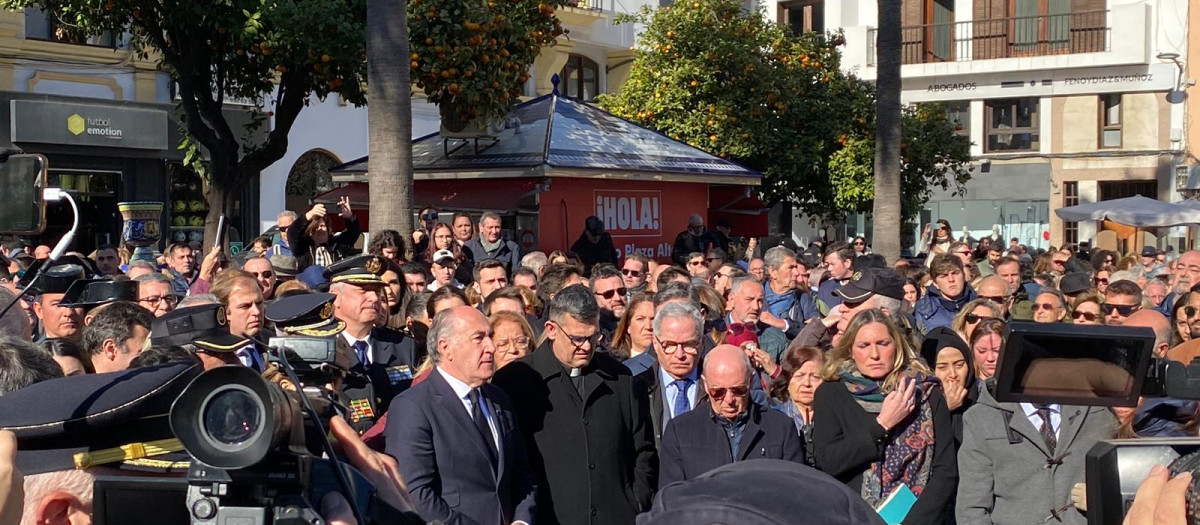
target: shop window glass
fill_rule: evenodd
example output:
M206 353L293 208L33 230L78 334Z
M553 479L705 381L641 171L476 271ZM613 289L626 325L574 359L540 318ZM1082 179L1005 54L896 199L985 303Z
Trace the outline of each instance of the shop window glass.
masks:
M800 0L780 5L780 16L778 22L782 25L788 26L797 34L812 32L823 33L825 29L824 22L824 0Z
M1035 151L1040 148L1038 102L1037 98L994 99L986 102L987 126L987 135L985 152L1016 152Z
M1079 205L1078 182L1070 181L1072 182L1064 182L1062 187L1063 193L1063 207ZM1063 244L1078 244L1078 222L1072 222L1064 221L1063 225L1064 231Z

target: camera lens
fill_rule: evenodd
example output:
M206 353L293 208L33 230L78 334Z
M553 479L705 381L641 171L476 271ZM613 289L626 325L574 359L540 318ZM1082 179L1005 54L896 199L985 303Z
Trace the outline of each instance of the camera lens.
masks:
M247 441L259 432L263 416L258 403L246 391L231 389L214 395L204 409L203 420L206 434L220 444L234 446L239 445Z

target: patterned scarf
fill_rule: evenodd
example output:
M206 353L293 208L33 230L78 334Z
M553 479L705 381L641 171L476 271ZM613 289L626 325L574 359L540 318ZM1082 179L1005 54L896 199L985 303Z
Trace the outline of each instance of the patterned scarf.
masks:
M873 462L863 476L861 495L870 506L876 507L903 482L919 497L931 476L935 440L932 416L932 407L924 393L934 388L936 379L911 370L900 371L902 378L912 378L918 382L917 409L904 421L894 428L886 446L882 462ZM847 360L840 372L843 383L861 407L869 413L876 414L880 412L885 396L881 383L864 377L857 369L852 361Z

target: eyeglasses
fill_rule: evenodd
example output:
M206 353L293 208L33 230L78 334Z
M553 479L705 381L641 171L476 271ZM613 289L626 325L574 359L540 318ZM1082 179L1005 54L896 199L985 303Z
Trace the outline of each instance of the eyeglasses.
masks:
M603 334L599 331L590 336L578 336L568 333L559 323L551 321L559 329L557 330L567 337L576 350L582 348L584 344L590 343L591 348L596 348L602 339Z
M1108 278L1094 278L1094 283L1098 285L1106 285L1110 282Z
M622 269L621 272L624 275L630 277L640 277L643 273L642 271L627 269Z
M144 298L138 300L139 303L145 304L151 306L156 306L160 303L165 303L169 306L175 306L179 300L177 296L173 295L166 295L164 296L152 296Z
M709 257L705 259L705 262L710 263L720 260L722 260L721 259L714 257Z
M990 316L982 316L972 313L968 313L964 316L964 320L969 324L975 324L985 320L994 319L998 319Z
M682 349L685 354L696 355L699 353L700 342L696 341L674 342L664 341L655 336L655 339L662 348L670 354L673 354Z
M594 292L595 295L602 297L607 300L612 299L614 295L625 296L628 292L627 288L622 287L620 288L612 289L602 292Z
M1089 322L1093 322L1097 320L1099 316L1096 314L1090 312L1076 311L1072 313L1073 319L1078 320L1083 319Z
M717 388L709 388L708 391L710 398L717 399L726 399L727 394L731 393L736 397L742 397L747 395L749 391L749 388L745 386L734 386L736 387L723 388L725 387Z
M865 243L861 241L857 241L853 243L853 244L857 246L861 246L865 245Z
M1060 307L1049 303L1036 303L1032 305L1032 311L1036 312L1039 310L1052 311Z
M1122 317L1127 317L1140 310L1142 306L1138 305L1116 305L1105 303L1100 306L1105 315L1111 315L1115 311Z
M698 266L704 264L704 260L694 260L696 261L691 261L687 264L690 266Z
M511 339L494 339L495 346L498 348L509 348L510 346L515 349L527 349L529 345L530 339L524 336Z
M1009 298L1005 296L986 296L980 295L979 298L985 299L1001 304L1005 303Z
M257 278L270 279L275 275L271 270L267 270L269 271L257 272L247 272Z

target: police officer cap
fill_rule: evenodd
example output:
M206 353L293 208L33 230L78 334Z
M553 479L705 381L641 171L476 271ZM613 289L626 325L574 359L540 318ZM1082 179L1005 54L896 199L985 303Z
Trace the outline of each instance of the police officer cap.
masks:
M903 301L904 295L904 279L896 272L890 269L866 268L854 272L850 281L835 292L846 302L856 303L864 301L873 295L877 294Z
M65 294L70 287L76 280L89 278L94 274L89 264L74 256L63 256L46 270L31 289L31 293L35 295L46 294ZM46 263L48 259L41 259L33 262L18 281L17 286L22 289L29 284Z
M331 284L344 283L359 285L384 284L380 277L385 270L385 265L381 257L373 255L363 255L342 260L326 268L325 274Z
M234 335L230 331L225 306L217 304L211 304L177 309L153 320L151 331L151 341L153 345L180 346L187 344L192 344L203 350L214 352L233 352L251 343L249 339Z
M167 416L176 397L202 370L201 365L190 363L172 363L164 365L109 373L84 375L53 379L31 385L0 397L0 429L12 431L18 439L17 467L26 475L99 466L157 472L185 472L187 468L186 455L171 431Z
M884 525L883 521L858 493L830 476L810 467L784 460L763 459L752 461L740 461L717 468L691 480L673 483L659 491L650 510L636 517L636 525L690 525L716 523L747 525L793 525L798 523L829 525ZM805 494L802 498L779 497L780 494Z
M64 307L88 309L118 301L138 302L138 282L126 279L117 281L109 278L97 278L99 279L78 280L74 282L65 294L59 305Z
M326 293L310 293L290 296L273 301L266 308L266 318L275 324L276 328L285 333L317 337L332 336L342 332L347 325L333 316L335 294Z

